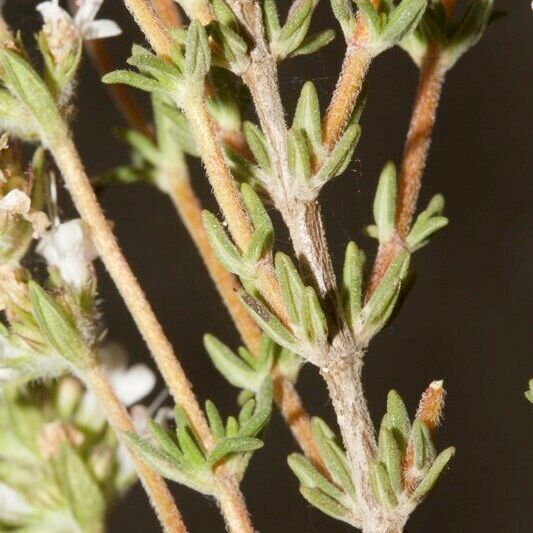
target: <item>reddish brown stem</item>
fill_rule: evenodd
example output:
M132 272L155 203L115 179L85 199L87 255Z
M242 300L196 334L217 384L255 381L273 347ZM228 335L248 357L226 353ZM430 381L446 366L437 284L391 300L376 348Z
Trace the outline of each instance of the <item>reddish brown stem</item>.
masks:
M420 68L420 76L411 119L405 145L398 186L396 213L396 231L394 236L387 242L380 245L374 265L370 283L367 293L367 297L371 295L383 277L390 264L396 255L403 247L403 243L410 230L411 225L416 208L423 174L425 168L443 82L445 73L445 69L440 60L440 55L435 49L429 48Z

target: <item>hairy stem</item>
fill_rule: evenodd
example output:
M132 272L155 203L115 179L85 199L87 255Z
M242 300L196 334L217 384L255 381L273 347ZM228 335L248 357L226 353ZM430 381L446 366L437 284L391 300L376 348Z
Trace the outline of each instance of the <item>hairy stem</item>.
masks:
M403 247L403 242L409 232L416 209L422 178L426 165L438 106L445 74L445 69L436 50L430 47L421 65L418 85L412 114L405 144L399 179L396 210L395 233L390 241L379 246L378 252L374 265L367 296L371 295L383 277L388 267L396 255Z
M351 116L358 97L362 89L363 83L372 59L372 55L365 48L355 44L349 44L347 50L333 96L324 118L322 127L323 131L323 143L326 154L330 152L334 147L342 134Z
M140 480L163 528L166 533L186 533L187 530L180 514L164 480L154 472L141 460L133 452L128 450L133 461ZM115 394L108 381L98 364L94 364L85 370L83 374L88 387L95 395L111 426L115 431L119 439L123 442L123 433L134 432L134 428L128 413Z

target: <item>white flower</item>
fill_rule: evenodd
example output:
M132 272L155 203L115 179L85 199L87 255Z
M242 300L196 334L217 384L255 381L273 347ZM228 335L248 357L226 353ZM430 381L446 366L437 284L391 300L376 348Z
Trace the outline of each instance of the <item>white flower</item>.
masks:
M87 225L80 219L75 219L59 225L44 236L37 247L37 252L44 257L49 266L57 268L64 282L78 290L82 289L85 283L89 280L92 273L91 263L97 258L97 252L92 242Z
M97 14L104 0L81 0L77 2L79 7L73 19L68 12L59 6L59 0L53 0L40 3L36 7L43 17L45 23L53 27L59 27L66 24L70 27L74 27L81 38L85 40L100 39L116 36L122 33L120 28L114 21L106 19L95 20Z
M141 400L152 391L156 383L155 375L146 365L138 364L128 367L127 363L128 357L123 347L115 343L110 343L100 348L100 356L104 371L114 391L121 402L128 407ZM104 422L104 418L95 396L89 391L83 397L78 415L79 423L94 428L100 428Z
M46 229L49 225L49 220L45 213L41 211L31 211L31 200L29 196L21 190L17 189L13 189L0 199L0 214L7 216L20 216L32 224L35 238L43 234Z

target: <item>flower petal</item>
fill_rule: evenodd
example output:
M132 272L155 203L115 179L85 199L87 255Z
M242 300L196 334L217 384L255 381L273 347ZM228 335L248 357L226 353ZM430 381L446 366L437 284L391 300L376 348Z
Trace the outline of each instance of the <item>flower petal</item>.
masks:
M121 401L128 406L132 405L148 395L153 389L156 383L156 379L154 373L145 365L141 364L137 364L122 372L117 372L110 377L114 391Z
M111 20L105 19L94 21L81 29L82 36L84 40L102 39L116 36L121 34L122 32L118 24Z
M11 214L16 214L25 215L29 213L31 205L31 200L27 194L22 191L18 189L13 189L6 194L0 201L0 210L3 210Z
M30 514L32 510L27 501L23 497L23 496L4 483L0 483L0 520L13 521L24 515Z

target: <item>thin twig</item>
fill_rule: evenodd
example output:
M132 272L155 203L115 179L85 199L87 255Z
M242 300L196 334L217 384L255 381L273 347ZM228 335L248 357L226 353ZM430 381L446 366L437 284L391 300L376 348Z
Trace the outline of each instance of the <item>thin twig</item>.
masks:
M380 244L374 264L370 282L367 292L367 298L371 295L383 277L388 267L396 255L403 247L404 240L409 232L417 203L423 174L426 164L439 101L445 74L445 70L440 59L440 55L434 48L430 47L420 67L419 82L405 145L398 186L396 212L395 233L389 242Z
M164 480L152 470L128 448L131 457L134 463L137 473L161 524L166 533L186 533L187 530L180 514ZM89 389L94 393L110 424L123 444L127 446L123 438L124 433L134 432L134 428L128 413L115 394L106 377L98 364L93 364L83 372L83 376Z

